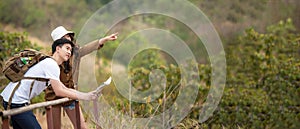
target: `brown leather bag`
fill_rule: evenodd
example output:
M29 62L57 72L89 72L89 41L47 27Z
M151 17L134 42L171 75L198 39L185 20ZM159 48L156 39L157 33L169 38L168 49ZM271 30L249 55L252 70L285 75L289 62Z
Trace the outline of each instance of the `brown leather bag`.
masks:
M63 84L67 87L70 88L75 89L73 80L72 67L70 64L70 61L68 61L64 62L61 66L60 64L60 79ZM49 86L44 90L45 92L45 100L47 101L59 99L64 97L62 97L56 96L54 91L52 87L53 86ZM62 104L62 106L66 106L70 105L73 101L74 100L70 101L69 101Z
M32 49L27 49L23 50L11 57L5 62L2 73L12 82L17 82L23 79L25 73L32 67L38 63L46 58L50 58L49 56L36 50Z

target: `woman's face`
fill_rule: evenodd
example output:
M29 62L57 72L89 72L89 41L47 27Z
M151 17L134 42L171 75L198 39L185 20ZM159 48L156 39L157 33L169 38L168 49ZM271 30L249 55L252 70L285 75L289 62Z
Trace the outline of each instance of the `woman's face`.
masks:
M69 39L67 40L72 41L72 39L70 35L68 34L65 35L61 38Z

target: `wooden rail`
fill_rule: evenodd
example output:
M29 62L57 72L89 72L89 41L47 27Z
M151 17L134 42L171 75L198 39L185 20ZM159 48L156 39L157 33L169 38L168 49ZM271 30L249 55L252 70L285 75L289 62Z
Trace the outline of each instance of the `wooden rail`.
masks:
M53 119L52 112L52 106L56 105L72 100L72 99L67 98L63 98L61 99L60 99L49 101L33 104L23 107L11 109L9 110L5 110L0 112L0 116L2 117L2 129L9 129L9 125L8 116L15 115L24 112L32 110L38 108L46 107L47 113L48 114L50 114L47 117L47 121L48 129L54 129L53 122L52 124L54 117ZM79 105L78 101L75 101L75 109L77 108L75 116L77 121L76 120L76 124L77 128L80 128L79 112Z
M68 98L63 98L61 99L60 99L49 101L33 104L26 106L18 108L11 109L9 110L5 110L0 112L0 116L3 116L4 117L13 115L28 111L38 108L50 106L59 104L72 100Z

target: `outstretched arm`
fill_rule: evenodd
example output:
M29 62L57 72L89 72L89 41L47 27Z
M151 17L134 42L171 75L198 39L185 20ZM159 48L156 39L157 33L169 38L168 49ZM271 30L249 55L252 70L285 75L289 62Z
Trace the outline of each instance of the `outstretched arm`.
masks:
M52 87L54 91L57 96L66 97L73 99L86 100L93 100L97 98L98 98L97 93L96 91L87 92L87 93L82 92L72 89L65 87L63 83L57 80L51 79L50 78L50 82Z
M80 48L79 51L80 57L82 57L92 52L93 51L100 49L107 41L113 41L117 39L117 37L118 33L113 33L115 34L112 34L103 38L102 38L98 40L93 41Z

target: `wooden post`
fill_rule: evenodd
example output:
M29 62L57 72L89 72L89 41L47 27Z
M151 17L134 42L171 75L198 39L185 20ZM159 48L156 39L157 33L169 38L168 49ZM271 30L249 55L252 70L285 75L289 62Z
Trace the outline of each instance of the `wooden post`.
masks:
M2 129L9 129L9 121L8 117L2 117Z
M47 121L48 129L61 129L61 106L60 104L58 105L54 105L46 107L47 111Z
M76 119L76 125L77 129L80 129L81 127L80 119L80 115L79 102L77 101L75 101L75 109L76 115L75 113Z
M46 107L46 111L47 125L48 129L54 129L53 122L52 108L52 106L48 106Z
M72 64L73 68L73 80L75 85L75 89L78 90L78 81L79 71L80 59L79 46L78 46L74 48L74 55L73 59L74 59L72 63L74 64ZM75 101L75 109L76 125L77 129L80 129L81 125L80 124L80 111L79 102L77 101Z

